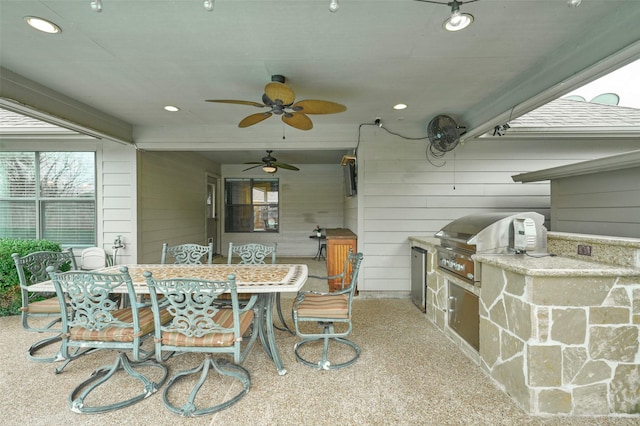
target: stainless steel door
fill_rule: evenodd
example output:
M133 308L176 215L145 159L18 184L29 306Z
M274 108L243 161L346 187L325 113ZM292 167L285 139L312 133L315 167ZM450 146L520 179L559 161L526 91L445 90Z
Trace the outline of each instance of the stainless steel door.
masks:
M422 248L414 246L411 251L411 298L413 302L422 312L426 312L426 257L427 251Z
M479 300L478 296L455 284L449 282L449 326L475 349L479 351Z

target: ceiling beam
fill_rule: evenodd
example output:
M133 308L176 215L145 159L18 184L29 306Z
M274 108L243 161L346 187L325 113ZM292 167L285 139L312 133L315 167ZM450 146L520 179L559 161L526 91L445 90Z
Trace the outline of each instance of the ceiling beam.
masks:
M124 144L133 144L133 129L132 125L39 84L4 68L0 68L0 106L8 110L19 113L65 128L100 139L105 139Z

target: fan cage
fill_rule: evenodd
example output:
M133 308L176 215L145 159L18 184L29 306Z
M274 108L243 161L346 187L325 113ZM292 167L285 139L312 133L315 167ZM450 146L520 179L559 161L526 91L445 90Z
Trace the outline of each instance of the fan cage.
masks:
M453 118L445 115L440 115L433 118L427 125L427 134L432 147L432 148L444 153L453 150L458 144L460 136L459 128Z

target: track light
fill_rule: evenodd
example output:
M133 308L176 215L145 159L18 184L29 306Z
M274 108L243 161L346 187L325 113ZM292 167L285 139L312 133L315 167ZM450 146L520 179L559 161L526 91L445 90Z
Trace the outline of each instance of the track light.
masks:
M90 4L91 10L95 12L100 13L102 10L102 0L92 0Z
M339 9L339 5L338 0L331 0L329 5L329 9L331 12L335 12Z
M204 2L203 4L205 9L210 12L213 11L214 7L214 0L204 0Z
M469 26L473 22L474 18L472 15L460 12L460 8L459 5L463 2L458 2L457 0L453 0L450 4L452 13L450 17L443 23L443 28L449 31L458 31L463 29Z
M474 18L472 15L460 12L460 4L475 2L480 0L468 0L464 1L454 0L450 2L446 2L431 0L416 0L422 2L446 5L451 7L451 15L442 25L445 30L450 31L459 31L469 26L473 22Z

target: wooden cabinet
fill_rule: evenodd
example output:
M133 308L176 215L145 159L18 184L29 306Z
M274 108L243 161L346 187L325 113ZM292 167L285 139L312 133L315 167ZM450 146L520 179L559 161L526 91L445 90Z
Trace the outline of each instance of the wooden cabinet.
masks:
M355 253L357 252L357 237L353 232L348 229L340 228L326 229L326 256L327 272L329 276L340 275L344 269L344 265L350 249ZM329 291L333 291L341 289L342 279L329 280Z

